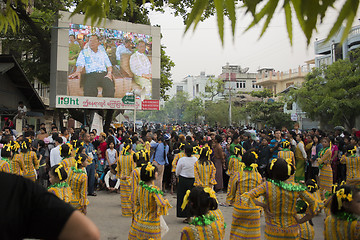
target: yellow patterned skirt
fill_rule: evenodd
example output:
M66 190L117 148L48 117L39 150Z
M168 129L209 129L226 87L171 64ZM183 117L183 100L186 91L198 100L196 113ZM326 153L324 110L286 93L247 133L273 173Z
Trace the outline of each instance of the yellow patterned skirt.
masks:
M120 194L122 211L122 215L128 217L132 216L132 204L130 199L131 193L131 185L129 181L127 180L120 180Z
M326 164L328 165L324 165L320 171L319 180L320 181L319 185L321 190L323 190L331 192L332 190L333 180L333 176L332 169L330 165L331 164Z
M36 181L36 175L35 170L30 172L25 171L27 172L24 172L23 177L24 177L34 182Z
M136 215L133 219L129 233L129 235L128 240L147 240L151 238L155 240L159 239L160 240L161 238L160 217L158 220L148 221L144 221L136 218Z
M230 239L260 239L261 236L260 231L260 208L255 206L253 207L249 207L242 205L238 205L234 205L231 229L230 235Z
M300 237L301 239L312 240L314 239L314 228L310 223L309 221L306 222L300 225ZM301 218L306 215L304 214L299 214L299 217Z
M288 239L295 240L299 240L300 238L300 230L299 225L295 225L284 228L276 226L266 222L265 229L265 239L270 240Z

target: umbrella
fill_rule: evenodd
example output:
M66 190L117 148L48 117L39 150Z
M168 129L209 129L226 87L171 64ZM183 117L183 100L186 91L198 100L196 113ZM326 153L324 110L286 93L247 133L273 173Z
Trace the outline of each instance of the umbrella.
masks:
M337 126L333 129L336 130L344 131L346 129L342 126Z

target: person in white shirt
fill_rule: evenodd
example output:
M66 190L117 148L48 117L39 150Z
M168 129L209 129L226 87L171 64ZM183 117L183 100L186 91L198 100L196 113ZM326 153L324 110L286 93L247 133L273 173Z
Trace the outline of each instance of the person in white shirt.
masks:
M130 54L132 53L131 46L131 40L129 39L125 39L124 44L119 45L116 49L116 57L117 63L120 67L121 65L121 58L122 54Z
M137 47L138 51L133 54L130 58L130 68L134 76L133 78L136 84L138 84L142 90L141 95L150 96L151 94L151 80L152 78L151 63L149 59L145 54L146 46L145 42L141 40L141 41L138 42Z
M60 155L60 147L63 142L63 139L61 137L57 137L54 139L55 145L55 147L51 149L50 154L50 166L53 167L53 166L58 164L62 161L62 157Z
M110 166L110 169L106 174L104 178L104 180L107 190L109 190L111 192L119 192L120 182L120 181L116 176L116 164L114 164Z
M190 144L186 144L185 149L185 154L186 156L179 159L177 164L176 171L176 176L177 176L179 180L177 190L177 217L182 218L186 218L183 223L188 223L190 219L190 213L189 213L187 208L184 209L184 212L181 208L183 201L183 199L187 191L188 190L192 190L195 179L194 172L194 166L197 159L196 157L192 156L193 150L192 146Z

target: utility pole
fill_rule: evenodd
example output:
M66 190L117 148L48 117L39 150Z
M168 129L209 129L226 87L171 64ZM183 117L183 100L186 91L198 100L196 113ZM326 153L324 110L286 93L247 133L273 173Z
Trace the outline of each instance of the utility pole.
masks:
M231 95L232 87L228 86L230 87L225 89L228 89L229 93L229 126L232 126L232 114L231 99Z

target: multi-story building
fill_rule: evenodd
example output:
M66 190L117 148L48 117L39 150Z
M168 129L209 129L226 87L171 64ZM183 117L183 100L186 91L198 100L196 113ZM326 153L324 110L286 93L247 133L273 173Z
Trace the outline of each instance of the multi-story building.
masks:
M314 63L314 59L306 62L308 64L304 66L300 66L294 69L289 69L289 71L284 72L276 71L271 68L262 68L258 70L258 74L256 78L256 84L261 86L264 88L270 89L273 93L275 98L278 93L282 92L286 89L291 86L301 86L305 80L305 76L311 71L311 67Z
M315 58L315 63L316 67L320 67L322 65L329 65L339 59L345 59L349 57L349 52L359 47L360 45L360 26L354 26L350 31L346 39L341 45L341 38L344 30L343 26L337 34L328 41L325 41L325 39L318 40L316 39L314 46L315 55L317 55Z
M229 63L226 64L226 65L222 67L222 72L219 78L223 80L225 84L225 86L224 84L225 90L224 94L228 94L230 92L228 91L236 92L240 92L245 93L254 91L258 90L262 90L261 86L257 84L256 79L257 73L248 73L249 68L241 68L241 66L237 65L229 65Z

